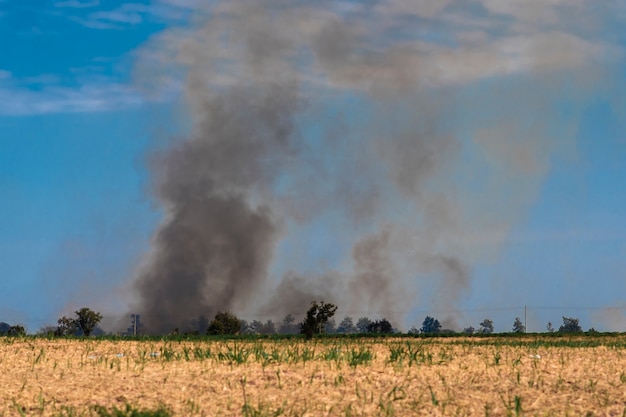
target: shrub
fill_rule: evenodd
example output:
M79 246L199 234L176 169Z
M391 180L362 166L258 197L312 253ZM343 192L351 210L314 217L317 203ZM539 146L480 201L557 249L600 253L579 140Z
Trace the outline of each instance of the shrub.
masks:
M561 333L573 333L582 332L582 328L579 324L579 319L570 317L566 317L564 316L562 317L563 321L563 325L561 326L560 327L558 331Z
M358 332L361 333L366 333L368 326L373 322L367 317L362 317L358 319L356 326Z
M422 328L420 329L421 333L428 334L434 334L439 333L441 329L441 325L439 321L436 319L432 317L428 316L427 315L422 324Z
M226 311L227 312L218 312L215 316L215 318L211 321L207 330L207 335L232 335L239 334L241 327L241 320L237 316L230 312Z
M112 409L108 409L102 406L95 406L94 411L98 417L170 417L172 414L168 408L160 407L154 410L139 409L127 404L125 408L121 409L114 407Z
M75 334L77 330L77 325L74 319L63 316L57 320L58 325L54 333L56 337L57 336L71 336Z
M374 333L389 334L394 332L393 327L389 321L385 318L374 321L368 325L367 330L368 333Z
M492 320L485 318L480 324L479 322L480 328L480 333L485 334L489 334L493 333L494 329L494 325Z
M26 332L25 328L21 325L15 325L10 327L7 333L8 336L25 336Z

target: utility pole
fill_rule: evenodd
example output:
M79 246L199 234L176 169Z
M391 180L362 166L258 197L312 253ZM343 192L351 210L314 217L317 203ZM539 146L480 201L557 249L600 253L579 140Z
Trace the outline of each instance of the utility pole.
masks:
M128 329L128 331L133 333L132 334L133 336L137 336L137 332L139 327L140 327L140 315L138 314L132 314L130 315L131 319L131 325Z
M527 307L525 304L524 309L524 333L527 333Z

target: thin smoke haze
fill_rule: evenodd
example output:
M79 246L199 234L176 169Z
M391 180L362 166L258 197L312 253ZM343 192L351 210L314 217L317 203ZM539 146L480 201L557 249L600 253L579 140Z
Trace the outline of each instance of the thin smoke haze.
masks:
M165 215L153 238L153 247L134 282L136 301L133 310L145 315L147 332L167 332L224 309L243 315L279 318L289 313L300 317L311 300L323 298L355 316L386 317L399 326L419 303L452 311L472 289L472 265L495 258L508 233L532 203L555 153L570 154L575 127L575 113L565 128L554 121L560 117L555 107L565 81L581 99L601 82L602 76L586 67L588 61L607 55L609 47L586 39L564 24L520 37L530 23L524 19L514 31L492 21L499 30L485 31L476 28L487 23L460 1L437 2L441 7L421 2L287 2L281 0L258 2L229 1L198 8L193 29L169 29L146 46L136 72L142 84L163 89L184 78L186 106L194 125L188 137L151 156L152 190ZM419 26L435 33L440 26L456 38L449 42L422 33ZM446 318L446 325L459 328L459 314ZM478 87L487 77L498 77L495 82ZM548 12L554 6L536 6Z

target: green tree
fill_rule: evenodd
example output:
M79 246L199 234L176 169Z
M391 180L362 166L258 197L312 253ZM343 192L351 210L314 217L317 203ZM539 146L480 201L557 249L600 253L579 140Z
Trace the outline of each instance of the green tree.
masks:
M25 328L21 325L14 325L9 328L9 329L7 333L8 336L25 336L26 332Z
M306 316L300 326L301 330L301 333L305 335L307 339L311 339L314 335L323 333L326 324L335 313L337 309L335 305L321 301L319 304L314 300L306 314Z
M299 325L296 323L295 318L292 314L287 314L284 318L282 323L280 326L279 332L282 334L295 334L299 332Z
M469 327L463 329L463 333L468 334L474 334L476 330L475 329L473 326L469 326Z
M370 333L391 334L394 330L390 322L386 318L382 318L384 319L372 321L367 327L367 332Z
M241 327L244 328L244 333L264 335L276 334L276 330L275 325L271 319L264 323L258 320L253 320L253 322L246 327L248 328Z
M525 327L520 318L518 317L516 317L514 321L513 328L513 332L518 333L525 333Z
M56 337L57 336L71 336L75 334L77 330L77 323L73 318L69 318L64 316L57 320L57 327L54 333Z
M57 329L57 327L53 325L45 325L39 329L36 333L36 335L41 336L45 336L50 337L54 336Z
M263 327L263 331L262 334L269 335L275 334L277 333L275 324L274 323L272 320L267 320Z
M494 329L493 321L487 318L486 318L479 324L480 326L480 333L486 334L490 334L493 333Z
M337 333L348 334L355 333L357 330L353 323L353 319L351 317L347 316L342 320L337 328Z
M367 330L368 326L373 322L367 317L360 317L356 324L357 329L359 333L367 333Z
M90 335L102 319L103 316L98 312L95 312L88 308L84 307L79 310L75 311L76 317L74 321L76 328L81 331L86 336L90 336Z
M561 333L573 333L582 332L582 328L579 324L579 319L575 318L562 316L563 321L563 325L561 326L560 327L558 331Z
M218 312L210 323L206 333L209 335L230 335L239 334L241 327L241 320L237 316L230 312L226 311L227 312Z
M434 334L439 333L441 329L441 325L439 321L436 319L432 317L428 316L427 315L423 322L421 327L420 332L426 334Z
M257 320L253 320L248 326L247 333L254 334L262 334L263 332L263 324L261 321Z

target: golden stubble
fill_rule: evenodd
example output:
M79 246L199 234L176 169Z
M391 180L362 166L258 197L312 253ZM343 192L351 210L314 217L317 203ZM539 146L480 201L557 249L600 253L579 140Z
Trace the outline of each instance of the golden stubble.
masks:
M122 408L127 404L140 408L168 407L177 416L296 415L300 416L413 415L491 415L495 416L512 415L622 415L626 409L626 359L623 348L625 340L607 339L593 347L579 346L575 340L562 345L515 337L515 343L504 343L504 338L456 338L434 339L395 338L330 339L307 342L300 340L228 340L161 341L9 339L0 339L0 415L89 415L94 405Z

